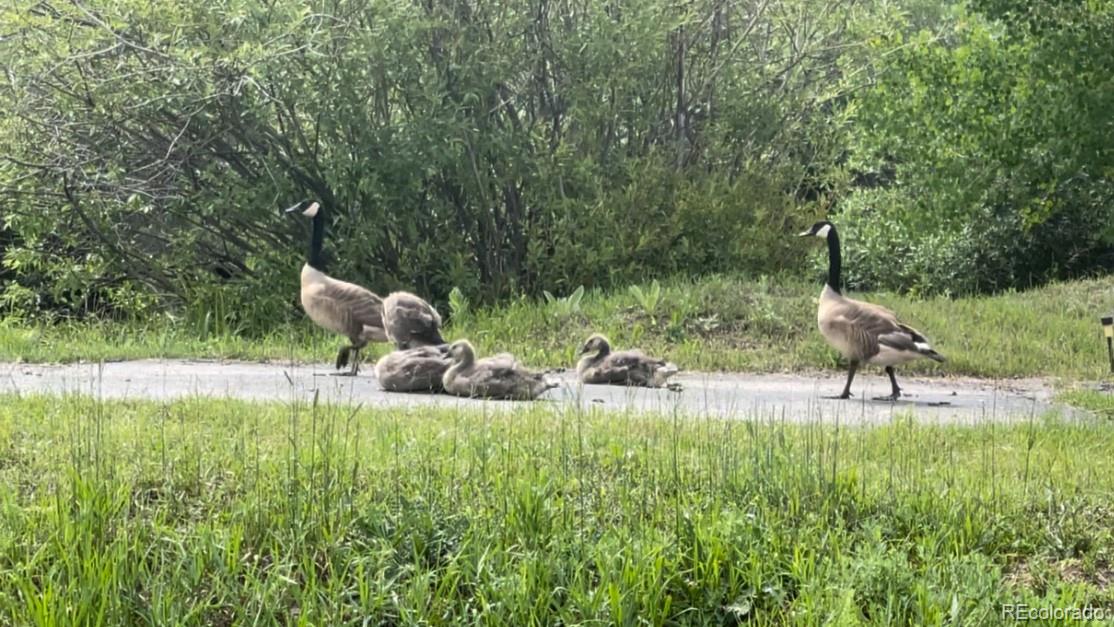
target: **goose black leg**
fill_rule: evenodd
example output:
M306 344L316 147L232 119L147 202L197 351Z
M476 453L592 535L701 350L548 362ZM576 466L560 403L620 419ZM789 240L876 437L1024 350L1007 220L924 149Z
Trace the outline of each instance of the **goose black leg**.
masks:
M352 359L352 364L350 374L350 376L355 376L358 374L360 362L360 353L363 347L358 347L353 350Z
M355 376L357 367L357 360L355 359L358 355L359 349L353 345L342 347L338 353L335 366L336 370L340 370L349 364L351 355L352 369L348 371L330 373L334 376Z
M850 391L853 380L859 364L857 361L850 361L847 380L844 388L841 394L837 396L828 396L823 398L836 399L847 399L851 397L851 393Z
M895 401L901 396L900 388L896 381L895 372L893 366L886 366L885 371L891 380L892 391L890 396L876 397L872 400Z

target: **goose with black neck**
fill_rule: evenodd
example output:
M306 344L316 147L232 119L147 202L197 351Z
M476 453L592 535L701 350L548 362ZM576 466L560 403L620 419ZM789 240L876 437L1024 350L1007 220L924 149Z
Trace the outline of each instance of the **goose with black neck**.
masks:
M298 213L311 219L312 229L307 259L301 270L301 282L300 299L304 311L317 325L348 338L349 345L341 347L337 355L335 367L339 371L350 363L351 367L347 371L335 373L344 376L355 376L359 371L359 353L371 341L387 342L382 318L383 304L380 297L364 287L336 279L326 274L323 246L326 227L325 209L317 201L303 200L286 210L287 214Z
M828 398L850 399L852 383L857 370L863 364L883 366L890 380L892 388L889 396L874 398L878 400L896 401L901 395L893 367L922 357L943 363L946 359L933 349L928 339L916 329L901 322L891 310L877 305L849 298L842 294L841 277L842 264L840 241L836 228L830 221L817 221L810 229L799 234L803 237L812 236L826 239L829 256L828 277L820 296L817 317L819 330L827 342L849 361L847 381L840 395Z

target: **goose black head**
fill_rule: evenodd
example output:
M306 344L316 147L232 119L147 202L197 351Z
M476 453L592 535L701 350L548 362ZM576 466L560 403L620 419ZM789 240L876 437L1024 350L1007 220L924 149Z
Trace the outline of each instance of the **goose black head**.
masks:
M305 216L311 218L316 217L320 209L320 204L316 201L307 199L301 201L285 210L286 214L295 213L300 213Z
M801 237L813 236L821 238L825 238L834 226L831 222L824 220L814 223L810 229L798 234Z

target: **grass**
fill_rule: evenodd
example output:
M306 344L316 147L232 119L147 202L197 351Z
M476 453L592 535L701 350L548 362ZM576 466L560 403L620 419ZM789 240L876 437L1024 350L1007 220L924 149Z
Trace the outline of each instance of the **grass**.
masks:
M449 338L469 337L481 352L509 351L538 367L572 366L576 347L593 331L605 331L618 346L636 346L671 359L689 370L770 372L836 368L838 356L823 342L815 326L815 302L820 285L789 279L714 277L697 281L669 280L656 292L652 285L608 292L589 290L581 297L560 294L545 300L520 300L496 309L460 312L446 331ZM986 297L921 299L889 294L861 295L896 310L904 320L924 331L951 361L943 365L925 361L902 367L905 373L991 377L1047 376L1091 380L1105 376L1108 367L1098 316L1114 308L1114 277L1055 284L1025 292L1012 292ZM103 360L148 357L331 360L341 340L312 328L308 319L258 338L195 331L165 320L144 324L67 324L29 327L12 322L0 325L0 360L50 361ZM369 354L382 354L386 347L378 347Z
M1021 425L937 426L900 419L877 429L794 423L759 415L751 422L555 412L542 406L512 415L448 410L379 410L190 399L172 403L104 402L86 397L7 397L0 402L0 623L28 625L85 624L622 624L998 624L1004 603L1114 610L1113 474L1105 467L1114 452L1114 433L1106 424L1042 418Z
M1074 388L1066 390L1059 394L1059 400L1091 412L1100 417L1114 420L1114 395L1109 388L1103 390Z

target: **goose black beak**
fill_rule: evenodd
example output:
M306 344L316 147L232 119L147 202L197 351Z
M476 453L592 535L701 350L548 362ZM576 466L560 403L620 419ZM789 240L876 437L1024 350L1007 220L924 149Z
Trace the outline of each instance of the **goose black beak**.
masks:
M293 206L290 207L284 210L285 214L293 213L301 210L302 205L301 201Z
M811 231L805 231L797 234L798 237L806 237L812 235Z

